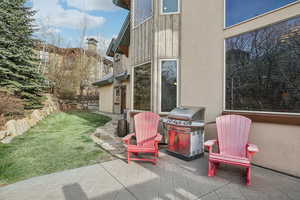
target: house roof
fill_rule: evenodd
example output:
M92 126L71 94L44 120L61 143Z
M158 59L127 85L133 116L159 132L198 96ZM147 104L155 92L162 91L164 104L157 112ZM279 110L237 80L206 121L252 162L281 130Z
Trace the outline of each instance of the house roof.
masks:
M106 52L106 55L112 57L114 56L114 53L113 48L115 44L115 40L117 39L113 38L110 43Z
M34 49L38 51L43 51L60 55L68 56L71 55L76 55L80 54L84 52L88 57L93 57L97 59L98 59L101 57L97 52L89 50L86 50L82 48L64 48L58 47L54 45L44 43L44 42L39 40L35 40L34 43Z
M115 42L115 52L119 53L124 54L127 56L128 56L128 50L130 43L130 13L129 13L126 18L126 19L123 24L121 29Z
M115 76L115 79L119 81L124 81L129 79L130 77L130 76L126 70L125 72L123 72Z
M119 53L124 54L127 56L128 56L128 51L130 43L130 12L127 16L126 20L125 20L119 33L117 38L113 39L112 40L107 50L106 55L109 56L113 57L115 53Z
M92 85L101 87L104 86L111 84L112 84L114 79L113 78L113 73L111 73L113 72L109 73L106 75L100 80L93 83L92 84Z
M113 0L113 3L118 6L125 9L130 10L130 8L131 0Z

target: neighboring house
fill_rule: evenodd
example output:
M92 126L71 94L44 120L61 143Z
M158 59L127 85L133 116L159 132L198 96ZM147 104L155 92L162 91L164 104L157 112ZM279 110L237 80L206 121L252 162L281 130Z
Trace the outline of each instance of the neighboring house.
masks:
M261 147L261 151L254 159L255 164L294 175L300 176L300 161L297 157L300 153L300 136L299 132L300 118L300 64L299 49L300 1L294 0L273 2L257 0L245 0L242 5L239 0L206 0L112 0L115 4L130 11L130 33L129 62L131 78L131 102L130 109L132 114L143 111L151 111L161 114L166 114L176 106L206 106L206 139L215 138L216 134L216 127L214 123L217 116L230 113L243 115L252 119L254 123L250 140Z
M112 57L113 61L112 72L103 77L100 81L95 82L94 85L99 88L99 107L100 111L121 114L126 110L130 110L130 73L128 53L129 49L130 35L130 16L129 14L125 21L117 38L112 40L107 50L107 56Z
M62 48L52 45L46 44L40 41L36 41L35 50L40 59L39 66L39 71L45 75L50 81L60 82L62 83L61 88L73 88L76 94L77 95L98 97L98 92L96 88L91 84L100 79L105 71L105 70L109 64L110 66L112 62L104 57L98 54L97 47L97 41L93 38L87 38L87 49L77 48ZM63 80L69 78L73 80Z

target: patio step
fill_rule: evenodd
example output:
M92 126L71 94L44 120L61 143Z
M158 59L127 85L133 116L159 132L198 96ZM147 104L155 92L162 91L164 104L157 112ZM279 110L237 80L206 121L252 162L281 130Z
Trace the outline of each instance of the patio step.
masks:
M118 118L112 118L112 120L103 126L96 129L96 130L91 136L91 137L95 143L99 145L114 156L120 159L124 159L125 158L124 156L125 148L123 144L122 138L117 137L116 133L118 122Z

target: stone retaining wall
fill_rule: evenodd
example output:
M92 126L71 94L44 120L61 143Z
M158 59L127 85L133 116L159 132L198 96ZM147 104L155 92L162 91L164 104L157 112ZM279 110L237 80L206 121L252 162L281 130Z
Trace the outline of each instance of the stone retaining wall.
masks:
M41 109L34 110L30 115L22 119L16 120L11 120L6 123L4 127L4 130L0 131L0 141L6 143L10 142L12 138L23 134L28 130L35 125L41 120L43 119L50 114L59 111L59 104L57 100L55 98L48 94L46 94L47 99L44 103L44 107Z

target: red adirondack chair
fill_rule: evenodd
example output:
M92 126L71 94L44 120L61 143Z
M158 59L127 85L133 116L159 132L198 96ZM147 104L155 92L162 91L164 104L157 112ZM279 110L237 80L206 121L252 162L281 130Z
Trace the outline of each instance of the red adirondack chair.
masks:
M248 141L249 131L250 133L251 120L245 117L237 115L224 115L226 116L221 116L216 119L218 136L218 140L210 140L206 141L204 145L208 147L209 153L209 157L208 176L214 176L216 173L216 167L221 163L241 166L246 168L246 181L247 185L251 185L251 161L252 157L255 153L259 151L257 146L253 144L249 144ZM217 153L212 152L212 148L216 143L219 148L219 152Z
M160 119L160 116L154 113L150 112L144 112L142 113L136 114L134 118L135 128L135 133L130 134L123 138L123 140L127 145L128 164L132 160L150 161L156 164L159 155L158 150L158 143L161 141L162 137L158 132L158 127ZM131 153L134 153L137 157L139 153L151 153L155 154L153 159L139 158L134 157L134 158L131 157ZM137 143L135 146L134 144L130 144L130 141L133 136L137 137L136 138Z

